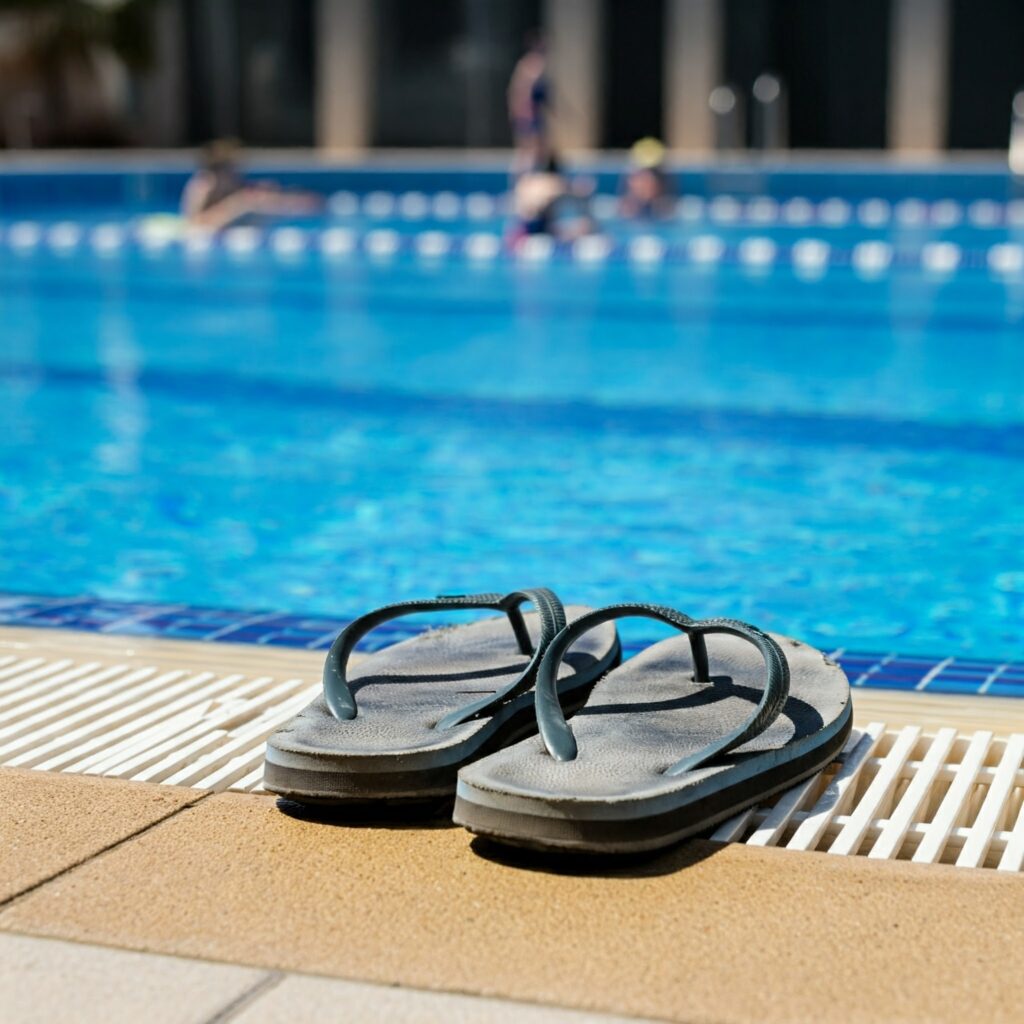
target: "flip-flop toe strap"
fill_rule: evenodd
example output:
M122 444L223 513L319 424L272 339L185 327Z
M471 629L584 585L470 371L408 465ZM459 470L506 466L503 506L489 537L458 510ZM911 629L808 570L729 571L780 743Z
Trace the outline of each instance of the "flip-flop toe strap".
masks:
M358 712L356 700L348 684L346 672L349 659L359 641L382 623L416 613L473 609L489 609L505 612L509 619L521 653L532 657L518 678L495 693L447 715L436 726L442 730L481 715L531 687L541 659L550 643L566 623L564 609L558 597L547 588L531 588L505 594L445 595L430 599L398 603L382 607L353 621L339 633L328 652L323 673L323 687L326 704L332 715L341 721L354 719ZM520 607L529 602L537 609L540 621L539 640L535 650Z
M575 737L561 707L557 686L558 668L572 644L586 632L605 622L628 617L651 618L675 627L689 637L693 657L695 681L708 681L709 666L704 636L713 633L729 634L747 640L761 653L765 663L765 685L759 705L741 726L667 768L665 774L676 775L691 771L718 756L744 744L763 732L776 718L787 700L789 689L789 670L784 654L772 638L754 626L735 620L721 618L702 620L695 620L671 608L642 604L623 604L599 609L576 620L555 638L541 662L536 681L536 711L540 734L549 754L560 762L576 759L578 749Z

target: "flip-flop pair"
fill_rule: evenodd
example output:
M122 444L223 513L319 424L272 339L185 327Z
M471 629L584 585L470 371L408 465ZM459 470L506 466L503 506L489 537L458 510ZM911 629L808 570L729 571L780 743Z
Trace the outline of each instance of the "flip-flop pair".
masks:
M446 597L387 606L356 620L340 633L327 656L321 695L268 740L264 788L299 803L320 804L455 797L454 820L471 831L508 843L550 849L622 853L659 848L706 828L824 768L841 751L853 720L848 682L841 669L821 653L795 640L729 619L696 620L667 607L626 603L597 610L563 605L551 590L533 589L505 594ZM488 608L505 615L427 632L347 664L358 641L382 623L405 615ZM681 631L620 665L621 649L614 621L627 616L654 619Z

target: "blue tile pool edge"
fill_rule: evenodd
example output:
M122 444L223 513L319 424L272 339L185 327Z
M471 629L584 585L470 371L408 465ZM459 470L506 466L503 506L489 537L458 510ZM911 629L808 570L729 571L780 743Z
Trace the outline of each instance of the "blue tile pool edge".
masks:
M208 608L171 603L115 601L88 596L66 597L0 593L0 626L46 628L161 639L238 643L323 651L352 618ZM1024 697L1024 663L957 656L902 655L894 652L860 652L841 648L829 653L839 662L855 687L975 696ZM418 634L430 626L399 621L382 624L360 648L372 651ZM626 654L632 654L646 645L642 639L625 644Z

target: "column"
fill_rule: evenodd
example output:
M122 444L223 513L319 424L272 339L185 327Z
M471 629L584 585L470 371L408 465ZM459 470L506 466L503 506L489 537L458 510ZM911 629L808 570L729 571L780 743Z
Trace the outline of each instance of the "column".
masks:
M316 85L316 142L322 148L344 150L362 150L373 144L374 13L372 0L317 0L315 51Z
M720 84L722 53L722 28L723 18L720 0L666 0L666 19L664 49L664 140L670 149L691 152L704 152L714 149L715 128L708 102L711 91Z
M552 130L555 146L560 149L591 149L599 147L601 141L602 113L601 75L603 35L603 4L594 0L545 0L543 7L543 29L548 51L550 72L553 84L553 107Z
M947 120L950 8L948 0L893 0L889 68L888 138L890 148L900 151L937 152L945 146Z

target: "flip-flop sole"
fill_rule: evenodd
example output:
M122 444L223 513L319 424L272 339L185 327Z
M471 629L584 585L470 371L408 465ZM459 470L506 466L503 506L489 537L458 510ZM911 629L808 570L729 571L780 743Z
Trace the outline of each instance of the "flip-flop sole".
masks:
M687 753L730 731L756 705L763 673L756 650L734 637L708 636L712 682L693 683L688 641L684 636L661 642L607 675L572 722L580 751L575 761L557 762L546 753L538 737L526 740L468 766L460 773L453 819L472 832L504 843L543 849L598 853L625 853L657 849L703 831L826 767L842 750L853 722L848 684L840 669L813 649L784 637L775 638L787 653L791 674L790 698L776 722L757 739L711 765L680 776L665 776L664 770Z
M365 657L353 666L348 677L359 708L355 718L346 722L334 719L321 696L268 739L263 788L296 802L323 805L391 799L431 799L453 795L459 767L536 731L532 692L505 703L495 714L440 731L436 725L450 712L466 706L517 678L529 660L518 649L507 618L490 618L476 623L428 632ZM621 653L615 629L606 629L581 648L558 681L569 705L581 706L595 681L617 662ZM536 643L539 618L531 612L523 617ZM589 609L571 605L565 612L571 620Z
M412 771L354 772L294 768L275 764L267 759L264 770L264 789L297 802L326 806L389 799L435 799L454 796L460 762L436 768L426 768ZM536 720L531 695L471 756L481 757L536 733ZM568 691L563 700L569 714L583 706L593 684L589 682Z

